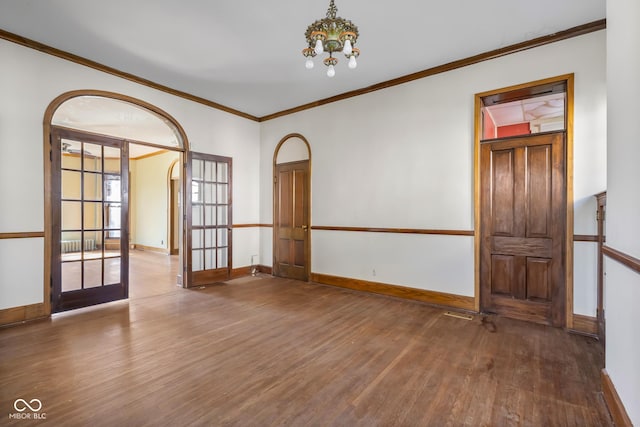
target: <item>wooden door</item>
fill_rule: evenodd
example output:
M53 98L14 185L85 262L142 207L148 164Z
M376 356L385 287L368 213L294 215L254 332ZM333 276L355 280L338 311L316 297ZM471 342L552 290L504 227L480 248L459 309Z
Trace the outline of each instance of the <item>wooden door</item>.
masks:
M282 277L308 281L309 277L310 255L309 232L310 213L309 206L310 202L309 195L309 161L301 161L276 165L275 172L274 199L274 275Z
M127 145L124 141L109 137L54 127L51 134L52 188L52 233L54 240L52 247L52 310L58 312L121 299L128 298L128 162Z
M205 154L189 152L186 182L191 194L185 198L187 215L186 237L187 247L187 261L186 265L187 287L209 284L229 279L231 274L232 258L232 202L231 183L232 171L231 158Z
M565 325L565 272L566 185L564 132L514 138L484 143L481 147L481 260L480 269L482 310L520 319L561 327Z

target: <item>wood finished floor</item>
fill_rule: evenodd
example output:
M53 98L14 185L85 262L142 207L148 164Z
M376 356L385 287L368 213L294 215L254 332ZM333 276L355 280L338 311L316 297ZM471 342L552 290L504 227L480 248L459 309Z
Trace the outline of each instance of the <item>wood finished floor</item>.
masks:
M261 276L244 278L198 290L177 290L65 313L46 321L0 329L0 425L111 426L496 426L607 426L612 425L602 399L598 375L603 356L597 341L556 329L502 318L463 320L442 315L443 310L417 303L312 284ZM17 399L41 399L46 421L8 420Z

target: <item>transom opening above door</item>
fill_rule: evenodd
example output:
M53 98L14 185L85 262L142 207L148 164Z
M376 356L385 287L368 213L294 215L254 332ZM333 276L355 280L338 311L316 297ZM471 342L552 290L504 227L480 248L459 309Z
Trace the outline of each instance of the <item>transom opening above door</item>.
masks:
M110 136L130 141L145 144L132 147L135 152L130 153L132 158L143 156L164 149L182 150L184 146L180 132L176 125L166 118L149 109L131 102L99 95L80 95L67 100L57 108L52 118L51 123L56 126Z
M506 92L483 97L481 110L482 140L488 140L547 132L566 130L566 83L560 82Z

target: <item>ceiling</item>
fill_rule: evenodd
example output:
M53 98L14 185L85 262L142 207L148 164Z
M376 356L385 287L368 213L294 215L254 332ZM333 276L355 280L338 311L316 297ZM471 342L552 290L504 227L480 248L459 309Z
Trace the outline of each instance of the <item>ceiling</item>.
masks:
M223 105L257 117L261 117L454 61L605 18L605 0L450 0L446 1L402 0L386 3L361 0L336 0L338 15L355 22L361 34L356 45L361 51L357 69L347 69L345 59L340 55L335 78L328 78L317 57L313 70L306 70L301 50L307 46L303 34L310 23L325 16L329 0L229 1L201 0L0 0L0 29L16 34L119 70Z

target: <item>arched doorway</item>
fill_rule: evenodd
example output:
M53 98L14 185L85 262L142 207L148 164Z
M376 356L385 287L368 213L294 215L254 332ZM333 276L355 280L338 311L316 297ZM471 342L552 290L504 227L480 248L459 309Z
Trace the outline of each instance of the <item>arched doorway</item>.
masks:
M45 277L51 277L51 283L45 283L45 301L51 301L48 312L57 312L129 297L128 277L130 230L129 204L130 200L129 159L155 155L160 152L174 151L181 157L188 149L187 138L182 128L171 116L154 106L130 97L102 91L76 91L61 95L52 102L45 113L44 127L45 183Z
M311 269L311 238L310 234L311 212L311 186L310 182L311 170L311 150L308 142L301 134L289 134L280 141L275 150L274 157L274 194L273 274L276 276L308 281Z

